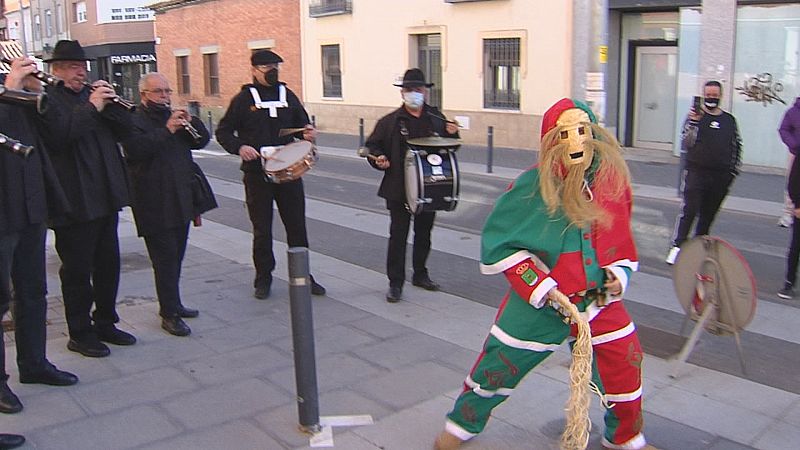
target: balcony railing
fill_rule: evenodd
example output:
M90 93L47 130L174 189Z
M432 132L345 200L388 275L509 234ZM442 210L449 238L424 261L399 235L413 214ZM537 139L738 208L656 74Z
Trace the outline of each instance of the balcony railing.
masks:
M312 0L309 5L309 17L320 17L332 15L348 14L352 14L352 0Z

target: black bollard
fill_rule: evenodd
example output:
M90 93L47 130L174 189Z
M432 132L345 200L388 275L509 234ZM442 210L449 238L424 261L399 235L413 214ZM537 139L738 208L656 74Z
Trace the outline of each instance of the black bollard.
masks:
M365 142L364 131L364 120L363 118L359 118L359 148L363 147Z
M315 127L316 129L316 117L317 116L313 115L311 117L311 125Z
M493 126L488 126L487 137L487 173L493 173Z
M287 250L288 258L290 305L298 408L300 428L307 432L316 433L321 429L320 425L318 392L315 359L314 335L310 286L308 249L303 247L292 247Z
M213 122L211 110L207 112L208 128L208 132L212 134L213 136Z

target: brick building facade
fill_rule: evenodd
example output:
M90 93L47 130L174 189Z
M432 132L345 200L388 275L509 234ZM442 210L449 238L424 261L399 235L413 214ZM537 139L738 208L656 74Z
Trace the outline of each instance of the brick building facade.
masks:
M249 58L252 52L259 49L270 49L281 55L285 61L281 68L280 78L302 99L301 75L299 2L294 0L171 0L149 5L156 13L156 47L159 71L167 76L174 89L173 102L180 107L194 101L204 119L210 111L216 124L233 96L240 91L242 85L251 81Z

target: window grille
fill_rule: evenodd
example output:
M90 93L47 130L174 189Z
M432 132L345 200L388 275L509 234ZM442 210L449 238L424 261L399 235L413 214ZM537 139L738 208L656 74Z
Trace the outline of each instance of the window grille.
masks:
M322 57L323 89L323 97L342 98L342 85L340 59L340 46L337 44L333 45L321 45Z
M512 109L519 109L520 105L519 79L520 75L520 38L502 38L498 39L484 39L484 107L489 108Z

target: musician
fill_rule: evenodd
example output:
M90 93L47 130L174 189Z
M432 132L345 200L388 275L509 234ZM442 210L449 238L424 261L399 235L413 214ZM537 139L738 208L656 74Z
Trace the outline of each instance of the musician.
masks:
M40 118L36 115L34 106L29 107L0 103L0 132L35 148L27 157L0 147L0 319L4 317L13 300L18 372L21 383L35 383L59 386L74 385L79 379L73 374L59 370L46 359L46 321L47 299L45 256L46 222L48 218L65 213L67 202L44 147L38 128ZM11 70L4 82L6 89L41 91L41 84L29 74L37 70L34 61L17 57L11 62ZM23 406L19 399L8 387L3 336L0 332L0 412L9 414L21 411ZM2 437L0 442L19 442L19 439ZM49 112L45 120L53 119Z
M168 80L161 74L155 72L144 75L140 80L139 87L142 101L141 107L135 112L133 132L123 143L131 175L132 208L139 236L144 238L153 269L163 329L174 336L188 336L192 331L181 318L193 318L199 315L198 310L185 307L180 299L179 282L182 262L187 244L190 223L195 216L192 185L194 181L195 171L200 169L192 159L191 149L204 147L209 143L210 135L200 119L189 115L185 110L170 110L171 91ZM196 141L187 130L187 124L191 125L200 136Z
M131 113L113 102L116 94L109 84L103 81L94 82L91 88L85 85L87 77L86 64L89 59L78 41L60 40L48 61L54 75L64 80L64 86L48 87L50 106L58 115L57 120L48 122L45 135L52 162L72 207L70 214L50 221L56 237L55 246L62 263L59 272L69 334L68 349L88 357L104 357L111 353L105 342L117 345L132 345L137 341L134 336L117 328L116 300L120 273L120 257L117 231L119 210L129 204L128 175L118 143L130 130Z
M276 203L286 231L287 243L290 247L308 247L305 214L305 199L302 178L275 184L266 177L261 164L261 148L289 144L294 140L293 135L279 136L280 129L303 128L302 139L313 142L317 132L311 124L307 113L297 97L279 78L279 69L283 59L277 54L268 50L260 50L251 55L251 69L253 83L244 85L241 90L232 100L216 131L217 140L227 152L240 156L248 211L253 228L253 257L256 273L254 283L256 299L269 298L275 264L272 243L273 202ZM325 295L325 289L312 278L312 295Z
M576 330L565 323L550 301L556 289L567 296L590 324L594 356L593 379L606 402L605 433L601 444L608 449L649 449L642 433L641 386L642 352L635 328L621 301L631 275L639 266L631 228L632 197L629 172L615 139L597 124L595 116L584 103L563 98L544 113L542 122L540 162L536 167L526 170L496 202L482 232L481 271L485 274L505 274L510 286L481 354L472 369L435 445L437 450L451 450L482 431L493 409L505 400L527 374Z
M365 144L371 154L379 157L367 160L375 168L385 172L377 195L386 200L391 219L387 258L387 274L389 281L389 289L386 295L387 301L393 303L400 301L405 277L406 243L412 216L406 207L404 160L407 149L405 141L409 139L437 135L445 137L459 137L457 124L446 120L438 109L425 103L427 91L434 83L426 83L423 72L419 69L413 68L406 71L401 83L393 84L401 89L402 106L379 120ZM431 245L431 232L435 217L435 211L424 211L414 216L414 239L412 263L413 271L412 284L433 291L439 290L439 285L431 280L426 265Z

